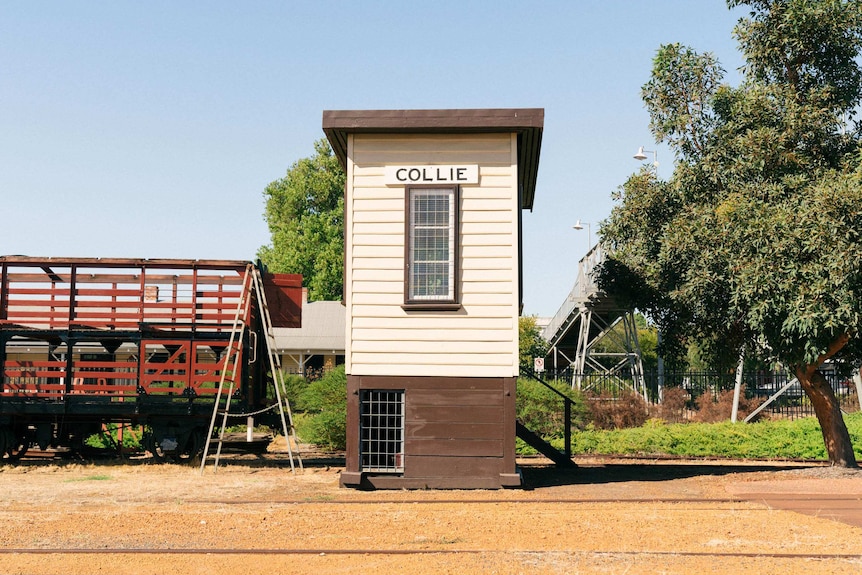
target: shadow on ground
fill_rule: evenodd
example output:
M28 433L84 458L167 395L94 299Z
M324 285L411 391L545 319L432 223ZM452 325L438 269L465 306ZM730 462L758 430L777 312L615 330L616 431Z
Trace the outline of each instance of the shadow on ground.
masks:
M701 476L716 476L797 469L808 467L822 467L823 463L813 462L808 463L790 462L786 463L733 460L726 461L664 460L643 459L602 461L598 460L577 461L577 465L570 468L559 468L543 458L519 460L523 480L523 487L527 489L571 485L607 484L637 481L657 482ZM135 465L162 465L143 453L119 456L115 453L102 452L59 456L25 458L16 463L0 461L0 465L6 464L30 467L54 465L86 464L98 466ZM290 472L290 459L287 453L244 453L240 451L230 451L221 455L219 466L250 469L271 468L283 468ZM344 452L300 452L303 467L309 469L334 469L343 468L345 464ZM166 462L196 467L201 464L199 459L194 461ZM214 459L210 456L206 466L211 467Z
M752 462L748 463L736 460L725 463L717 463L713 461L703 463L687 461L677 463L659 462L645 462L641 461L582 465L562 470L552 465L535 465L529 464L521 467L525 487L533 488L585 484L602 484L637 481L663 481L701 476L720 476L730 474L751 473L768 471L772 472L800 468L800 464L783 464ZM812 463L812 467L820 465Z

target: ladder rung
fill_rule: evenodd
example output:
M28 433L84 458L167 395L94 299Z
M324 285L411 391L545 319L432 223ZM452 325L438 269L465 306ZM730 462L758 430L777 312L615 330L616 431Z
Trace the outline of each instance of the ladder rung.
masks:
M247 326L245 318L250 316L252 289L257 295L261 324L266 338L267 354L273 372L272 376L278 400L278 408L282 421L290 459L291 470L294 468L293 451L290 445L291 439L298 445L293 419L288 399L281 394L279 376L275 371L281 367L281 360L275 352L275 339L272 333L272 324L260 271L250 264L246 269L243 281L243 290L237 308L235 320L219 386L215 399L207 443L201 463L201 473L205 469L207 452L214 440L218 447L215 457L215 466L217 467L227 421L231 395L234 387L242 344L242 335ZM213 440L212 436L225 383L229 383L227 400L218 439ZM297 452L300 469L303 461ZM287 419L285 419L285 406L287 410Z

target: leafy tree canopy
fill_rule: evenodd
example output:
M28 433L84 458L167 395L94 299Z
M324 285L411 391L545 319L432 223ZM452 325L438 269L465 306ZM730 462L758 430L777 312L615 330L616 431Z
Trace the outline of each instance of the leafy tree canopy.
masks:
M654 61L652 77L642 90L656 140L669 143L676 155L674 174L665 182L647 168L632 176L615 195L619 202L601 231L611 254L599 282L656 318L670 350L680 354L686 338L697 338L716 365L729 365L743 346L765 353L794 370L814 403L833 463L855 463L848 439L840 438L843 426L834 396L816 369L829 358L857 361L862 357L862 339L858 333L862 311L862 135L854 119L862 97L862 73L859 56L862 45L862 0L728 0L729 7L748 6L751 12L734 29L746 61L743 84L735 88L723 83L723 71L712 54L700 54L677 44L661 46Z
M311 300L340 300L343 295L343 227L345 174L325 138L314 143L315 155L295 162L284 177L269 184L263 193L266 198L265 218L271 232L271 245L259 248L258 257L273 271L279 273L301 273Z

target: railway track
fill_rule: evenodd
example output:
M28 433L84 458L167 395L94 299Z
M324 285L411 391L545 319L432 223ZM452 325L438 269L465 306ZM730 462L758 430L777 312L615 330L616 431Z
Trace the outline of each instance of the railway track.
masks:
M14 548L0 550L0 556L5 555L268 555L272 556L283 555L374 555L395 556L418 555L474 555L485 554L489 555L512 554L520 555L566 553L597 556L660 557L737 558L809 559L836 560L862 560L862 554L842 553L788 553L766 552L719 552L661 551L589 550L558 551L538 550L462 549L368 549L270 548L150 548L143 549L113 548L89 549L85 548Z

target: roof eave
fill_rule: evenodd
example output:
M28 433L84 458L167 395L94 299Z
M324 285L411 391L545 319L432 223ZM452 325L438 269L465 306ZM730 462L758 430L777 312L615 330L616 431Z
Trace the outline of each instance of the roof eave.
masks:
M522 209L533 209L544 118L544 108L509 108L504 109L446 109L424 110L328 110L323 112L323 129L336 155L345 168L347 163L347 135L353 133L518 133L518 184L520 192Z

